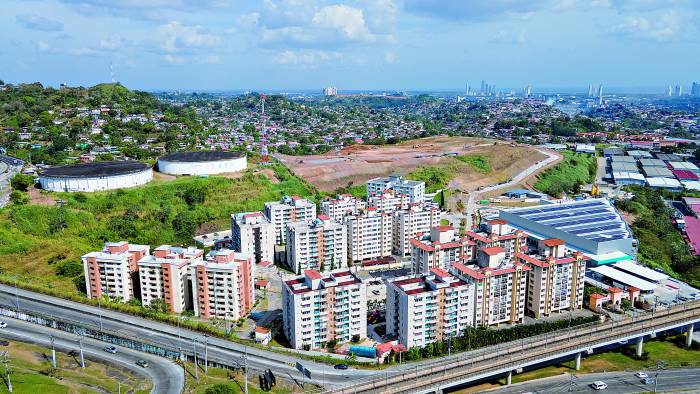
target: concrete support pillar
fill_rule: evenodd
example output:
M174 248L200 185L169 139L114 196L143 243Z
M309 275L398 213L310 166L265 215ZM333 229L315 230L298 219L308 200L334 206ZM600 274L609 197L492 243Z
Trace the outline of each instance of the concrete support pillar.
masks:
M637 339L636 352L637 357L641 357L643 353L643 337L641 337Z
M575 369L576 371L580 370L581 364L582 353L580 352L578 353L577 353L575 361Z
M694 329L694 325L692 324L691 324L688 329L687 334L686 343L686 347L690 348L692 344L693 338Z
M506 378L506 385L509 386L511 385L512 381L512 371L509 371Z

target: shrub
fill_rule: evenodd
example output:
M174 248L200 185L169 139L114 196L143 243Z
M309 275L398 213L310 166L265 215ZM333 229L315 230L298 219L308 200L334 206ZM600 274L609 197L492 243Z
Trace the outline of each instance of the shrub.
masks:
M24 174L16 174L11 180L11 186L13 189L26 192L30 186L34 185L34 179L32 176Z

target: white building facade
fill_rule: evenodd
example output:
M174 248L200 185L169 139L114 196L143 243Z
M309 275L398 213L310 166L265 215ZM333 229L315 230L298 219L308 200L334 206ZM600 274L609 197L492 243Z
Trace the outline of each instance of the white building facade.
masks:
M279 245L286 243L286 225L291 223L304 222L312 222L316 217L316 204L306 199L303 199L298 196L285 196L280 202L265 202L264 214L274 227L275 237L275 243Z
M344 194L340 195L337 195L335 199L326 199L321 202L321 213L342 224L346 216L358 214L361 211L367 207L367 203L360 199L356 198L349 194Z
M286 254L289 267L299 273L309 269L321 271L333 270L346 266L348 261L347 234L347 228L324 215L319 215L312 223L297 223L289 224L286 229L287 235Z
M365 284L351 272L346 270L322 274L315 270L305 270L304 275L283 281L282 292L283 325L285 334L294 349L320 349L333 340L340 342L349 342L355 337L359 339L365 338L367 334L367 304Z
M435 207L425 207L422 205L412 205L405 209L398 210L393 213L393 253L400 256L408 256L411 252L411 248L410 239L417 237L419 233L429 233L430 229L438 225L440 221L440 210Z
M146 245L130 244L122 240L121 242L106 242L102 251L86 253L82 258L88 298L99 298L105 296L126 302L137 296L139 292L138 261L150 253L150 247Z
M367 196L371 196L372 194L382 192L385 190L391 189L398 194L403 194L408 196L411 203L422 203L425 198L425 183L421 181L408 180L399 175L390 175L392 176L375 178L368 181L366 185L366 190Z
M189 307L191 300L188 283L189 279L189 267L193 262L203 261L203 251L192 247L188 248L175 247L168 245L163 245L153 250L153 255L146 255L138 261L142 306L150 306L154 300L162 300L167 310L172 313L181 313Z
M370 208L363 213L346 218L348 242L348 257L354 262L391 255L393 242L393 220L391 212L380 212Z
M274 225L264 216L262 212L250 212L244 213L232 214L232 233L231 237L232 241L232 248L237 251L252 257L256 263L264 261L272 262L274 258L275 232Z

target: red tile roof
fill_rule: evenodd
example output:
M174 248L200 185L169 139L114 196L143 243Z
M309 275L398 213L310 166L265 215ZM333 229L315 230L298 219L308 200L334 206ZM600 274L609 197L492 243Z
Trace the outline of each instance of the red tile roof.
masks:
M313 280L320 279L322 278L322 275L316 270L310 269L304 271L304 275Z
M490 220L486 223L493 225L506 225L508 222L506 220L502 219L492 219L494 220Z
M449 231L454 230L454 227L453 227L449 225L439 225L434 227L436 230L441 232L445 231Z
M505 253L505 249L503 247L493 246L495 247L490 247L481 249L481 253L482 252L490 256L496 255L501 253Z
M462 273L476 279L484 279L485 275L462 264L458 262L454 262L452 266L457 270Z
M543 242L545 246L549 247L558 246L564 245L564 241L560 239L556 238L548 238L550 239L545 239Z
M429 271L439 277L443 278L451 276L449 274L449 273L442 269L437 267L434 267Z

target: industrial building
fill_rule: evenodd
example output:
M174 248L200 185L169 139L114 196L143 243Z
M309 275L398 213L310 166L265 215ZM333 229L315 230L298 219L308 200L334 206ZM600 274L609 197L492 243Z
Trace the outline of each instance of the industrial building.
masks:
M109 162L99 162L53 167L46 169L39 174L38 180L42 189L55 192L91 192L127 188L146 184L152 180L153 174L152 168L147 164L136 161L113 161Z
M159 172L171 175L209 175L242 171L247 168L247 159L245 154L241 152L223 151L194 151L190 152L176 152L168 154L159 158L157 162Z
M665 167L643 167L642 170L646 177L657 177L670 178L674 178L673 172Z
M315 270L306 270L303 275L282 281L283 330L292 347L296 349L320 349L333 340L340 342L348 342L354 337L361 339L367 337L367 309L366 286L362 280L350 271L344 270L323 274Z
M616 185L643 185L646 183L646 179L643 175L638 172L618 171L612 171L612 177Z
M523 230L532 240L541 240L551 238L557 238L562 240L572 249L580 251L590 258L593 264L604 264L632 258L636 243L628 226L616 209L607 199L587 199L589 200L554 203L545 203L539 206L504 210L500 211L500 217L508 222L510 226Z
M682 184L676 179L671 178L655 177L651 177L646 179L648 186L653 189L657 189L664 190L672 192L682 192L683 188Z

